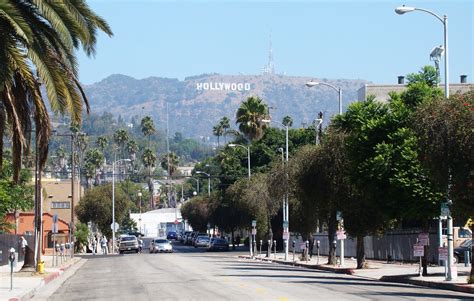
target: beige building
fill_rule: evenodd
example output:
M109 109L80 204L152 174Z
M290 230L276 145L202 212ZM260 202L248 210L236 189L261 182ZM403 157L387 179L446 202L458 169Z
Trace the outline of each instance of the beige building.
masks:
M390 99L389 94L391 92L395 92L399 93L406 90L407 86L404 82L404 78L399 76L399 85L394 85L366 84L358 90L358 101L362 101L366 100L369 95L374 95L377 100L386 102ZM468 92L469 90L474 89L474 84L465 82L467 77L461 77L462 83L451 83L449 88L450 94L454 94L459 92L462 93ZM444 91L444 84L440 84L440 88Z
M43 200L43 213L48 213L52 215L57 214L59 218L63 220L69 224L71 220L71 199L72 201L71 192L71 180L51 179L46 179L42 178ZM74 201L74 206L76 207L79 201L79 197L83 195L83 191L78 181L75 182L74 191L75 196Z

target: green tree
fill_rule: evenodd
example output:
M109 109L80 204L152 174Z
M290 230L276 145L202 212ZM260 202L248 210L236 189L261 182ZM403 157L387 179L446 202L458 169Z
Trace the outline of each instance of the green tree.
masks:
M292 127L293 123L293 121L292 117L288 116L285 116L282 121L282 124L289 127Z
M76 213L78 218L82 223L86 223L90 221L98 225L101 232L108 237L112 235L110 227L112 220L112 188L111 184L107 184L98 186L86 191L84 196L76 207ZM132 202L123 190L119 184L115 188L115 218L117 223L122 224L128 213L128 209L132 206Z
M175 153L171 152L167 155L163 156L161 160L161 166L163 169L168 171L168 175L169 177L173 177L178 168L179 160L179 158Z
M148 172L148 187L150 198L149 202L150 208L154 208L154 204L153 195L154 188L152 178L152 171L155 169L157 158L155 154L150 148L146 148L143 154L142 155L142 161L144 165Z
M208 198L203 196L198 196L183 204L181 208L181 213L183 218L187 220L194 230L202 232L205 232L207 228L207 224L209 223L211 214L211 209L209 205L210 203Z
M84 246L87 246L88 242L89 229L88 228L87 224L83 223L77 223L75 226L74 237L75 235L75 252L81 252Z
M109 142L107 137L103 136L98 136L100 137L97 137L95 144L103 153L106 148L107 148Z
M126 145L130 138L128 132L124 129L120 129L116 130L113 136L115 142L120 149L121 151L121 158L124 158L125 152L124 152Z
M230 119L227 117L222 117L219 123L222 128L224 132L225 145L226 143L227 145L227 132L230 128Z
M262 120L268 116L268 106L264 103L262 99L253 96L248 98L243 102L238 109L236 115L236 122L239 126L239 130L245 135L247 139L251 141L260 139L263 135L264 129L268 126Z
M13 180L18 182L22 155L27 154L32 122L35 126L40 170L47 161L48 144L51 133L50 120L47 107L38 87L40 83L44 84L49 105L54 113L69 114L76 123L81 121L83 104L89 112L88 101L78 79L78 72L76 52L81 46L89 57L95 53L97 31L102 30L111 37L112 32L106 22L92 11L83 0L69 1L67 6L59 2L40 0L34 2L6 0L0 3L0 62L0 92L1 98L0 117L0 137L3 137L7 119L11 129L13 161ZM2 163L3 142L0 146L0 166ZM30 113L34 116L31 122Z
M141 130L144 136L148 138L148 147L150 147L150 144L151 136L156 132L153 120L150 116L145 116L141 121Z
M220 137L224 134L224 130L221 124L222 123L219 123L213 127L213 136L214 134L217 138L218 145L217 147L219 148Z
M90 179L94 178L94 185L99 185L99 174L98 172L100 168L104 165L105 161L103 153L99 150L94 148L95 149L89 149L86 153L85 158L85 162L86 176L88 179L88 186L91 187L90 183Z

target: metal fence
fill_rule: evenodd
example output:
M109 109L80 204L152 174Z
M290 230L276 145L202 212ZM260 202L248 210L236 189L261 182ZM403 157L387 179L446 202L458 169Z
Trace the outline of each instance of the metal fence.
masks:
M9 260L9 252L10 248L14 248L16 252L16 257L19 261L23 261L23 256L20 251L21 245L20 239L21 235L9 234L0 234L0 265L4 265L8 264ZM32 249L34 245L34 240L33 236L24 236L28 244Z
M413 256L413 245L417 242L418 234L420 232L413 232L401 231L399 232L389 232L382 236L366 236L364 239L365 254L367 259L387 260L390 255L391 260L413 262L419 260ZM438 235L435 233L429 233L429 261L433 263L438 263ZM320 255L327 255L329 252L329 244L326 233L318 233L313 235L315 241L320 240ZM356 257L356 246L357 240L349 237L345 240L344 247L344 253L345 257ZM296 252L301 252L300 246L302 242L301 238L297 236L290 238L296 240ZM338 240L337 245L336 254L340 256L340 244Z

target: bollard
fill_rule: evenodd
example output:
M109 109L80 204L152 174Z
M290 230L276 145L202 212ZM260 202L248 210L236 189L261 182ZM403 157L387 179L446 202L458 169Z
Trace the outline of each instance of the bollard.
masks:
M270 257L271 249L271 240L267 240L267 256L265 257Z
M320 242L321 241L317 240L317 246L316 244L317 250L317 264L319 264L320 248Z
M253 249L254 257L257 257L257 242L255 237L254 236L253 243Z
M295 248L296 250L295 245L296 243L294 239L292 243L293 253L293 264L295 261Z
M274 247L274 257L276 260L276 240L273 241Z
M15 250L16 249L12 248L8 251L10 251L9 258L10 263L11 267L11 279L10 292L13 288L13 270L15 258Z
M260 258L262 255L262 248L263 240L260 240Z
M305 250L305 254L306 262L308 262L309 252L309 241L306 241L305 243L306 247Z

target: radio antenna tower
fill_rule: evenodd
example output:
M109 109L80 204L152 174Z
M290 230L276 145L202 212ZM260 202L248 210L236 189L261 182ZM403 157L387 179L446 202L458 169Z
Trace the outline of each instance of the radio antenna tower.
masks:
M272 38L270 33L269 47L268 58L268 62L266 66L264 66L263 71L264 74L273 74L275 73L274 66L274 62L272 44Z

